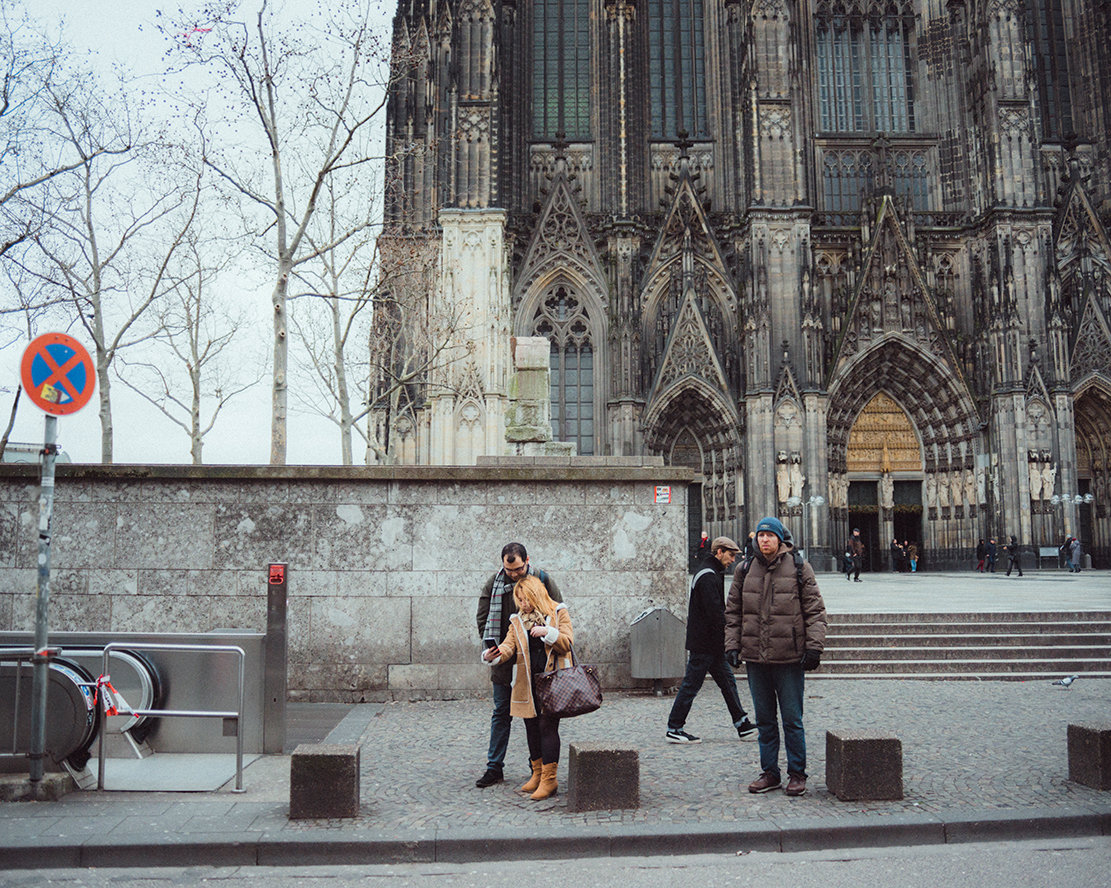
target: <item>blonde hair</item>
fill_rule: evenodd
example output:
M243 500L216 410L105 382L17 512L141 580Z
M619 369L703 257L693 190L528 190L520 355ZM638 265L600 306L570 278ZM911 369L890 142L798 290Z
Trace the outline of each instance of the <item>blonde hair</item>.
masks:
M528 602L534 610L542 614L546 617L553 617L556 611L556 603L551 599L543 582L533 575L527 575L515 584L513 593L515 602L519 609L523 603Z

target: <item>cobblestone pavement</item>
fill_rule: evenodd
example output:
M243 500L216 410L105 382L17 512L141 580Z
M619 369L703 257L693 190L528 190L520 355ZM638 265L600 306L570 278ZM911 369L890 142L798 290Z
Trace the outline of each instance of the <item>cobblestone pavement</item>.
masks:
M618 742L639 748L642 804L638 810L568 813L564 794L536 803L514 790L529 774L522 723L515 719L504 783L479 791L472 782L483 771L489 712L487 700L377 705L363 733L362 789L366 819L407 829L477 827L496 820L500 826L549 823L553 812L566 824L635 823L657 824L722 823L766 818L837 818L864 813L880 815L947 810L1073 806L1106 802L1106 794L1068 781L1067 723L1107 721L1111 711L1111 679L1080 679L1067 689L1039 682L809 680L806 687L809 793L798 800L777 792L756 796L745 789L759 773L757 743L738 741L716 686L708 682L696 700L685 728L703 739L699 745L668 744L663 737L672 697L609 695L600 711L561 724L564 789L567 745L576 741ZM903 742L905 799L897 802L840 802L824 787L826 729L876 730L897 735Z

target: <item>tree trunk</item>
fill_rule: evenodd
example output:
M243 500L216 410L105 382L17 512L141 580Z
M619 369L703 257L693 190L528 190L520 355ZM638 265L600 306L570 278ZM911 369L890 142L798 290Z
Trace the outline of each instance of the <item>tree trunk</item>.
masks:
M279 262L279 275L273 296L274 320L274 340L271 450L270 464L275 465L285 465L287 458L288 347L287 322L287 303L288 283L292 265L290 257L284 255Z

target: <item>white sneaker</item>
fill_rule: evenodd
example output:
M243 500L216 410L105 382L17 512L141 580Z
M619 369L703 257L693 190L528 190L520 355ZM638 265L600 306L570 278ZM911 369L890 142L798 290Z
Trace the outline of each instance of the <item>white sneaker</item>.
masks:
M668 742L677 743L701 743L700 738L692 735L682 730L668 730L666 733L666 738Z

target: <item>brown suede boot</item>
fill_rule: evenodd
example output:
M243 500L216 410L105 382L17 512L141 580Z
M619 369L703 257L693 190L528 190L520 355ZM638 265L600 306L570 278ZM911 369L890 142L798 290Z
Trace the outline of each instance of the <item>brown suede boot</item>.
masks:
M541 800L547 798L552 795L556 794L558 788L557 777L558 762L551 763L542 763L541 778L538 788L530 797L533 800Z
M519 792L532 793L539 787L541 780L542 762L542 758L530 759L532 771L532 776L526 783L519 788Z

